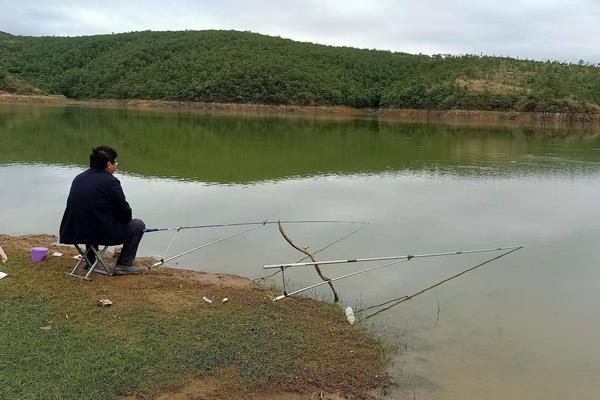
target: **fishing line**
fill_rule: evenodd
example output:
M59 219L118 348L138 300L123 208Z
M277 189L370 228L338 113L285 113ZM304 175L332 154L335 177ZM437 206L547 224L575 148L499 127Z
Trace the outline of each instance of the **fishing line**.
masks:
M338 243L355 233L366 227L366 226L370 223L366 222L351 232L345 235L333 242L321 248L312 254L315 255ZM299 263L303 261L309 258L310 257L306 256L295 262Z

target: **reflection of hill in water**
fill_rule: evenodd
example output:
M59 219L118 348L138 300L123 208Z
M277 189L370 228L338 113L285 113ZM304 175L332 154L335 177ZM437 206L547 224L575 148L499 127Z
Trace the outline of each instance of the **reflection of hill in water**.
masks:
M600 152L593 150L600 147L600 138L577 136L563 138L538 135L532 129L455 127L411 124L394 124L375 121L320 121L297 119L261 119L197 116L98 109L21 107L14 109L0 107L0 164L13 162L86 165L90 148L99 144L110 144L120 152L120 170L145 176L169 177L221 183L240 183L325 174L339 175L404 171L435 173L462 176L498 176L530 174L589 173L600 170Z

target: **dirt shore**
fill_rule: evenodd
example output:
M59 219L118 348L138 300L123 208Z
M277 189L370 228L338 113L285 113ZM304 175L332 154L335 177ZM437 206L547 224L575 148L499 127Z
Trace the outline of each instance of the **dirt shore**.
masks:
M63 96L61 95L22 95L9 93L0 91L0 104L19 104L42 105L66 105L68 100Z
M450 110L396 109L359 109L343 106L303 106L256 104L189 102L158 100L73 100L62 96L20 95L0 92L0 104L23 104L57 106L71 106L109 108L124 108L136 110L148 110L241 116L269 116L290 118L291 117L319 119L373 119L392 122L413 122L487 126L515 126L563 129L561 128L600 129L600 114L557 113L504 111Z

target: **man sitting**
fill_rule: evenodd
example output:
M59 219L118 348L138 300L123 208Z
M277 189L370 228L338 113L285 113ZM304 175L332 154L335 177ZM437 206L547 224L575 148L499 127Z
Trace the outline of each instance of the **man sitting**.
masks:
M112 175L117 170L117 151L107 146L100 146L93 149L90 158L90 168L76 176L72 183L65 210L60 227L60 242L67 244L86 244L86 254L92 263L94 259L90 246L124 244L115 267L115 274L119 275L136 274L142 273L146 269L133 266L139 244L144 233L145 226L142 220L132 218L132 211L125 197L119 180Z

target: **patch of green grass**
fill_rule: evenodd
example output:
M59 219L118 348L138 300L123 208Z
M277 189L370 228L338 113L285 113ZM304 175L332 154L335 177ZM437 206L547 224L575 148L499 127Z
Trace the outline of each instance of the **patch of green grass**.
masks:
M241 385L247 389L283 379L299 367L296 362L306 345L300 332L280 324L273 318L265 319L251 313L243 315L228 312L209 315L197 315L193 312L166 314L140 308L132 308L119 317L127 320L128 329L118 337L102 336L102 329L96 330L92 319L82 323L73 323L57 314L49 302L36 295L6 295L2 296L3 309L0 315L0 398L38 399L45 398L110 399L132 392L155 392L168 389L189 378L210 374L220 367L234 364L239 366ZM111 318L107 312L93 319Z
M114 399L133 394L151 395L180 387L191 379L212 375L227 380L226 385L238 391L269 390L302 390L313 385L363 397L361 393L379 385L381 380L359 376L370 368L381 375L381 347L361 331L344 323L339 308L306 299L273 304L265 295L265 290L241 290L233 296L238 302L209 307L200 300L184 307L162 308L148 300L155 291L172 290L159 275L118 281L113 278L84 283L65 277L63 273L70 265L69 259L52 259L42 266L31 264L28 253L11 250L9 262L1 267L10 276L0 281L0 399ZM112 292L120 300L111 307L101 308L94 303L115 282L125 283L126 298ZM349 360L343 350L346 341L352 341L357 355ZM206 292L215 288L199 285L198 300ZM223 370L234 371L234 377L224 375Z

